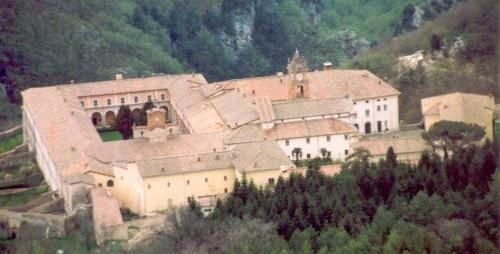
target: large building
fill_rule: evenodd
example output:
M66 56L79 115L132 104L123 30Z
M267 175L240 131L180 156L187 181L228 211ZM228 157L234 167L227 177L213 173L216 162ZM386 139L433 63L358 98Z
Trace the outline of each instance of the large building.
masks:
M495 104L493 96L477 94L465 93L456 92L432 97L425 98L421 100L421 108L424 119L425 130L427 130L435 123L443 120L463 122L477 124L485 129L485 136L491 140L493 139L493 134L494 130L493 126L493 122L495 110Z
M288 65L288 74L279 73L274 76L224 81L210 84L199 74L158 76L145 78L125 79L120 75L110 81L31 88L22 92L24 100L23 112L25 141L36 154L37 161L50 187L64 197L67 211L71 212L89 189L101 186L109 189L119 205L142 215L146 215L186 203L189 198L196 198L206 210L213 206L216 200L231 192L235 180L244 176L262 186L274 183L279 176L287 177L294 169L295 149L301 149L302 160L326 155L335 160L342 160L351 153L359 135L395 131L399 129L398 108L398 91L368 71L362 70L334 70L329 67L319 71L309 71L306 61L297 50ZM134 139L109 142L102 141L95 127L112 126L120 106L129 106L136 118L147 115L147 125L134 127ZM156 108L143 112L145 102L152 102Z

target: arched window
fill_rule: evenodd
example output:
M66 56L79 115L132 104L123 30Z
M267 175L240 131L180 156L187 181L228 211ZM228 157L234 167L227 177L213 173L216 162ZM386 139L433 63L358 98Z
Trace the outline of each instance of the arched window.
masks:
M94 126L98 126L102 124L102 115L98 112L94 112L91 117L92 122Z
M111 179L107 181L107 187L113 187L114 185L113 179L112 181Z

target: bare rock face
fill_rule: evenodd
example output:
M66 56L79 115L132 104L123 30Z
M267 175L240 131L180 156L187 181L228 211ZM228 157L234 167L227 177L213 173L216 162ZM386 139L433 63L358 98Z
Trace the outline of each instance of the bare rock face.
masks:
M427 20L433 19L443 12L451 8L455 5L464 0L428 0L424 3L416 6L409 4L404 8L403 12L402 17L395 29L394 34L396 35L415 30L422 26L423 23Z

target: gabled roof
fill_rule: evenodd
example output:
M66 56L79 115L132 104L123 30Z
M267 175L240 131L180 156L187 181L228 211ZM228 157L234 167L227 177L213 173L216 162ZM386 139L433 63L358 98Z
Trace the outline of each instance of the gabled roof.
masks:
M237 158L233 162L236 170L243 172L249 172L256 171L273 169L277 169L283 166L290 167L294 167L294 165L288 158L281 148L273 141L264 141L260 142L255 142L251 143L239 144L235 145L234 150L239 151Z
M333 118L326 119L312 120L303 121L299 121L280 123L275 124L273 128L265 132L267 140L278 140L296 138L310 137L319 136L329 135L344 134L356 133L357 129L353 126L346 122Z
M142 177L153 177L163 175L172 175L176 174L209 170L226 169L234 168L232 162L233 160L234 152L230 151L225 151L223 152L213 152L201 154L196 154L180 156L158 158L141 160L136 162L139 172Z
M225 144L239 144L263 141L268 140L279 140L295 138L301 138L318 136L344 134L356 133L357 129L347 122L333 118L327 118L325 119L310 120L279 123L274 124L273 128L267 130L263 130L260 124L250 124L239 128L229 133L224 140Z
M351 114L355 113L354 107L351 101L345 98L339 97L341 98L335 98L319 100L299 100L276 103L272 104L273 111L275 115L275 119L297 119L297 118L321 116L337 114Z
M228 127L235 128L253 121L258 120L259 116L254 107L244 98L240 92L233 90L217 97L211 100L217 111Z
M494 111L494 101L492 97L487 95L476 94L456 92L442 95L425 98L421 100L421 108L423 116L437 115L441 116L443 120L458 121L463 121L467 122L480 117L483 112L488 111Z
M324 70L320 71L312 71L307 73L305 78L309 83L310 93L312 99L323 99L339 97L348 97L354 100L359 100L389 96L399 95L400 92L367 70ZM222 87L225 89L235 89L239 88L249 98L258 98L268 96L271 101L282 101L288 99L289 83L292 81L288 75L275 75L273 76L259 77L253 78L237 79L213 83L209 85Z

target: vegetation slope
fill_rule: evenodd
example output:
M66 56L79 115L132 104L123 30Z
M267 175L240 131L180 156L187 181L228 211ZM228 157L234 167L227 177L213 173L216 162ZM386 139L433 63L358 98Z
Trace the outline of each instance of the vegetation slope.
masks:
M383 78L400 90L402 94L400 98L400 113L403 120L410 123L415 123L421 120L420 99L426 97L455 91L488 94L500 99L498 77L499 73L498 32L499 2L494 0L476 0L463 2L433 20L423 24L418 30L392 38L357 56L346 64L347 67L354 68L368 69ZM406 68L397 57L413 54L419 50L423 51L424 59L419 65L413 68Z

